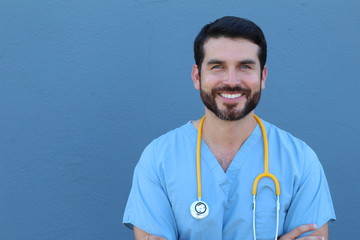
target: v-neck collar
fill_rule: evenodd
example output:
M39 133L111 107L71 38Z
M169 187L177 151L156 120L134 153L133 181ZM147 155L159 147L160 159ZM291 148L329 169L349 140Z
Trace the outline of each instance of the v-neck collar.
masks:
M238 173L242 166L245 162L251 160L251 157L249 156L258 142L262 140L261 130L258 124L257 124L253 131L243 144L239 150L230 164L226 172L222 168L217 160L204 140L202 140L201 151L201 158L202 168L207 167L211 171L215 178L217 183L222 189L226 195L229 195L231 188L232 183L234 179L238 177ZM189 123L192 128L193 133L197 136L197 130L190 121ZM196 137L195 140L196 145Z

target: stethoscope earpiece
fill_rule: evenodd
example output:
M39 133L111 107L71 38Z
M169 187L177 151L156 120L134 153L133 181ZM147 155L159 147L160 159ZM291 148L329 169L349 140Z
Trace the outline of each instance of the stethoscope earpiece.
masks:
M203 201L199 200L193 202L190 207L190 212L192 216L196 219L201 220L205 218L209 215L209 208L207 204Z

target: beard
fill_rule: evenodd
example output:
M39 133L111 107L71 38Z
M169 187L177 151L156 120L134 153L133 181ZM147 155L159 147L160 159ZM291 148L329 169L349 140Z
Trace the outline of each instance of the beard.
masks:
M201 88L201 80L200 82L200 95L203 102L206 107L222 120L231 121L236 121L242 119L255 109L259 102L261 97L261 86L257 92L252 93L250 89L246 88L238 87L233 87L225 86L212 89L210 93L205 91ZM247 100L243 108L241 109L238 108L238 103L228 104L230 103L223 103L224 108L221 110L215 100L218 95L218 91L235 92L239 92L243 93Z

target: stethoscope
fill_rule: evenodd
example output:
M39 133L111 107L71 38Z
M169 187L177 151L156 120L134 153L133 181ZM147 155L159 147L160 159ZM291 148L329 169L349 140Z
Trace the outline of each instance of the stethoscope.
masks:
M269 173L268 168L268 144L266 131L264 126L261 120L258 116L254 115L254 117L259 125L261 130L263 139L264 159L264 171L255 178L252 188L253 201L252 204L252 221L254 240L256 240L256 207L257 189L259 181L263 178L267 177L272 179L275 185L276 205L276 227L275 240L278 238L279 221L280 209L280 185L278 180L275 175ZM205 218L209 215L210 210L206 202L202 201L202 194L201 171L200 160L201 144L203 125L206 116L203 116L200 121L197 138L196 159L197 188L199 190L197 191L198 199L191 204L190 208L190 212L192 216L196 219L201 220Z

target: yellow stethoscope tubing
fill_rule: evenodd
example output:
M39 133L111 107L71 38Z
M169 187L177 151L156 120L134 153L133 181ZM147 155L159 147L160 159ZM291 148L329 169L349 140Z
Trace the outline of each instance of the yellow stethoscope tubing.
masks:
M252 189L252 195L256 195L258 184L258 183L262 178L267 177L271 178L273 181L275 185L275 193L278 197L280 194L280 185L278 180L274 174L269 173L268 161L268 143L267 134L264 126L260 118L256 115L254 115L254 117L258 123L260 127L262 134L263 139L264 163L264 172L261 174L260 174L255 178Z
M202 133L203 125L205 118L205 116L203 116L200 121L198 129L197 145L196 154L196 163L197 179L198 197L199 201L201 201L202 195L202 189L201 174L200 155L201 151L201 147Z
M268 168L268 145L267 134L264 126L261 120L258 116L254 114L254 117L259 125L261 130L263 139L264 157L264 172L256 177L253 184L252 191L252 195L256 195L256 194L258 183L262 178L267 177L271 178L275 184L275 193L278 197L280 194L280 185L278 179L273 174L269 173ZM196 156L196 163L197 181L198 195L198 199L201 200L202 196L201 168L200 159L201 148L202 132L204 121L206 116L203 116L200 121L198 129L197 143Z
M256 115L254 115L254 117L259 125L262 133L263 141L264 163L264 172L260 174L255 178L252 189L253 201L253 234L254 238L252 239L256 240L257 239L256 234L256 198L258 183L262 178L268 177L272 179L275 185L276 205L276 228L274 240L277 240L278 238L279 223L280 205L279 197L280 195L280 185L278 180L275 175L269 173L268 158L268 143L267 134L264 126L260 118Z

